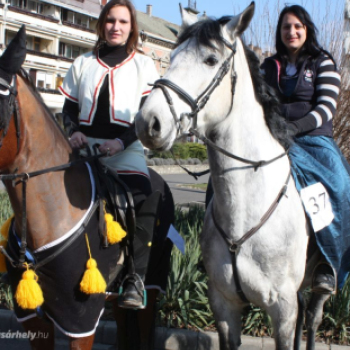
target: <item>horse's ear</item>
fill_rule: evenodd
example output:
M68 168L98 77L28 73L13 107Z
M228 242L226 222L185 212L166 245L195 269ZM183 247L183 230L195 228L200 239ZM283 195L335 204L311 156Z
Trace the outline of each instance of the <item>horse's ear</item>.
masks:
M196 15L187 11L182 7L181 3L179 3L180 11L182 19L182 24L178 34L179 35L188 27L198 21L198 19Z
M242 13L232 18L232 20L227 23L226 26L228 33L232 35L232 37L235 35L240 35L246 30L249 25L254 14L255 9L255 5L254 0Z
M12 40L3 54L0 58L0 68L8 74L12 76L18 72L24 61L26 56L26 39L25 26L23 25L17 33L14 39Z

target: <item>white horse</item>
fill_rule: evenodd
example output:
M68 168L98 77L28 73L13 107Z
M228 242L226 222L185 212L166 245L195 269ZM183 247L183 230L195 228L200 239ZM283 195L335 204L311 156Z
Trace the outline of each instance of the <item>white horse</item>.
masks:
M254 2L244 11L235 17L202 21L189 26L186 14L183 10L183 31L171 56L171 64L164 78L156 82L154 89L136 118L137 134L144 145L152 149L168 149L181 134L191 131L202 138L208 145L208 154L214 194L206 213L203 231L200 238L205 268L209 276L209 296L219 332L221 350L237 350L241 343L241 311L248 301L265 309L272 318L277 350L299 348L299 335L295 336L297 328L300 332L301 321L297 327L298 309L298 291L310 282L306 261L309 236L308 225L300 198L290 173L290 163L286 152L287 132L282 120L273 113L273 102L266 102L269 89L258 72L258 61L243 45L240 36L248 26L254 13ZM329 296L315 295L307 315L307 325L310 335L308 349L314 349L314 334L321 319L323 303Z

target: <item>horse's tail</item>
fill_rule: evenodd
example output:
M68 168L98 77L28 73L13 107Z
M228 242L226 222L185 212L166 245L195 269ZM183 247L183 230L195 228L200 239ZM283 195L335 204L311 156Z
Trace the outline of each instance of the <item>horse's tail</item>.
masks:
M301 341L303 328L304 320L304 315L305 303L302 292L298 290L297 294L298 308L298 312L295 330L294 346L294 350L299 350L301 346Z

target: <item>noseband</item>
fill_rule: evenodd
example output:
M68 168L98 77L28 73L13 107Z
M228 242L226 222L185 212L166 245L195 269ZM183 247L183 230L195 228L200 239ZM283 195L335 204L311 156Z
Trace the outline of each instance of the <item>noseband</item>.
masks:
M236 41L231 45L226 39L222 38L222 42L232 51L231 53L222 64L214 77L205 90L195 99L191 97L188 93L179 86L167 79L159 79L153 84L149 84L155 88L160 88L163 92L172 114L176 125L178 125L178 131L179 133L180 123L185 116L192 118L192 128L197 128L197 118L198 114L204 107L208 101L211 95L223 79L228 72L230 67L230 62L232 59L232 72L231 77L232 83L231 87L232 91L232 101L234 96L237 75L234 69L234 62L233 58L236 52ZM182 113L179 119L173 105L172 99L166 87L173 91L192 108L190 113Z
M0 87L5 89L6 93L8 90L8 94L1 93L4 95L9 95L8 108L7 112L9 116L14 115L14 119L16 131L17 143L17 153L19 152L20 144L20 118L18 102L16 98L18 94L17 87L17 80L15 75L12 80L13 83L9 84L2 78L0 78ZM0 148L1 150L3 140L8 130L9 125L6 125L0 138Z

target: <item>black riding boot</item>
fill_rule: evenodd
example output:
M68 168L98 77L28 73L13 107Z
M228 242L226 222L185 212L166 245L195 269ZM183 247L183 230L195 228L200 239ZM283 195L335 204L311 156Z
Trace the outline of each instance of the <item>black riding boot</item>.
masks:
M319 294L331 294L335 293L336 287L336 274L331 265L327 262L323 262L318 264L315 269L313 275L312 288L312 292Z
M128 272L122 284L123 292L119 300L119 306L121 307L135 309L141 309L145 307L146 301L144 298L144 284L143 284L147 270L152 244L153 234L155 230L158 215L161 193L157 191L146 198L140 209L136 215L136 232L133 241L129 258L128 259Z

